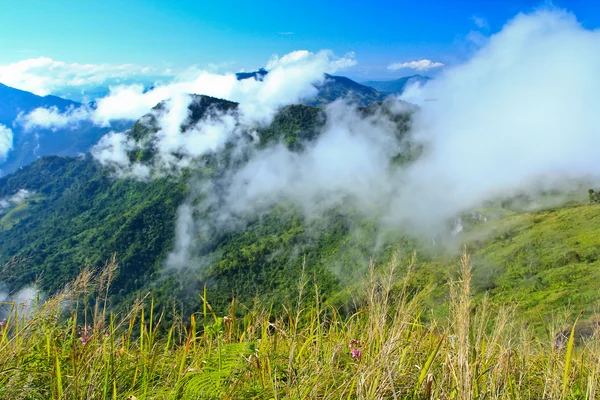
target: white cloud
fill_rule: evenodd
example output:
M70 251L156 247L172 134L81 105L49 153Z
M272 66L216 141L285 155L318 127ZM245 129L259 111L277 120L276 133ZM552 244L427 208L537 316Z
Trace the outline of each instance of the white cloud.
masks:
M0 198L0 215L5 213L11 208L22 203L25 200L30 197L33 193L25 189L21 189L13 195L2 198Z
M233 216L262 211L283 200L296 203L309 215L319 215L332 206L348 206L393 229L401 228L429 235L448 228L449 222L459 214L484 205L487 201L519 194L539 194L540 190L573 188L578 181L600 179L597 151L600 146L600 115L597 111L597 94L600 90L600 30L593 31L583 28L571 14L556 10L546 10L514 18L465 63L447 70L436 79L406 92L405 99L420 105L421 109L414 114L411 141L424 145L424 153L417 161L405 167L393 167L389 159L402 144L394 140L393 125L382 116L365 118L339 102L327 109L327 123L317 140L300 153L290 151L282 145L255 152L247 165L219 184L227 193L223 214Z
M316 53L305 51L295 51L281 57L273 56L267 65L269 73L261 82L253 79L238 80L235 74L218 74L193 68L187 70L172 83L157 85L151 90L146 90L142 85L136 84L111 87L109 95L97 100L97 106L95 110L83 108L58 115L57 111L52 109L44 111L38 110L21 118L30 128L36 126L46 127L51 126L56 128L86 119L86 115L98 125L107 125L111 120L124 119L136 120L145 114L154 106L164 100L179 97L186 94L202 94L239 102L243 117L247 121L267 122L279 107L316 95L317 91L313 84L323 82L324 73L332 73L355 64L354 54L350 53L338 59L331 51L324 50Z
M582 179L599 176L597 150L600 146L600 115L597 111L597 95L600 91L600 31L584 29L572 14L558 10L544 10L528 15L521 14L512 20L466 63L448 70L419 90L405 93L404 98L423 107L416 121L416 138L429 145L427 154L407 171L407 191L397 201L396 210L408 209L421 210L414 215L427 215L431 218L446 217L462 209L477 206L487 199L533 189L542 184L561 187L566 178ZM429 103L425 99L437 99Z
M92 148L91 153L101 164L106 166L111 165L115 165L122 168L130 166L130 163L128 153L136 148L136 143L124 133L111 132L101 138L98 144Z
M4 125L0 124L0 162L4 161L9 153L13 146L13 134L12 130Z
M53 129L63 128L67 126L76 127L79 122L91 119L92 111L85 107L75 108L71 108L62 113L55 107L51 107L49 108L38 108L27 114L21 114L17 119L17 123L21 124L26 130L31 130L36 128Z
M317 216L334 206L351 205L370 215L377 215L389 200L395 189L391 182L390 158L397 152L400 144L396 136L396 125L386 116L379 113L366 117L357 112L356 107L337 100L326 108L327 121L317 141L301 153L291 151L282 144L257 152L251 160L228 180L228 191L227 204L231 213L237 214L266 209L283 200L290 200L299 204L307 216ZM400 104L389 105L389 109L399 113L408 110Z
M37 94L43 96L47 95L60 88L69 87L78 87L93 84L100 84L111 78L124 78L142 75L159 75L168 74L164 71L155 70L151 68L138 66L130 64L115 65L105 64L90 64L68 63L51 59L47 57L39 57L23 60L5 65L0 65L0 82L6 85Z
M430 60L426 59L422 59L422 60L406 62L402 63L396 63L392 64L387 67L388 70L410 69L414 69L420 71L425 71L430 69L437 68L444 66L444 64L440 62L434 62Z

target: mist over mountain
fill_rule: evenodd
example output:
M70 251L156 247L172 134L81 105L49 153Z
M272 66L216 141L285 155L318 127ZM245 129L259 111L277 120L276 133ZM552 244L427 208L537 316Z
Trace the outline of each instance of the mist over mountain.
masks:
M37 95L0 84L0 171L4 174L9 173L45 155L55 155L74 156L78 154L87 152L100 138L112 128L96 126L89 122L82 121L67 127L57 128L39 125L34 127L28 125L23 117L39 110L50 110L58 114L65 114L84 106L80 103L50 95L41 97ZM129 125L125 122L119 122L113 126L121 130Z
M428 82L431 78L426 76L418 75L414 75L392 80L374 80L363 82L364 85L371 87L377 90L382 93L391 94L402 94L406 88L412 85L422 85Z
M267 238L266 233L293 240L316 263L311 268L333 287L341 283L340 278L319 261L325 250L342 246L354 229L333 211L344 203L330 203L332 224L329 228L317 221L304 225L303 210L294 206L262 210L258 219L254 211L241 209L232 202L232 174L249 167L248 160L253 154L283 145L286 150L299 155L316 144L320 136L327 133L328 114L324 110L302 105L282 107L268 127L240 126L237 134L227 138L218 146L201 153L189 154L167 146L159 138L165 122L178 113L176 104L164 101L138 121L126 135L135 145L123 150L133 174L127 179L115 179L114 173L126 167L121 160L107 157L108 151L118 151L99 143L90 156L79 158L45 157L16 173L0 180L0 198L25 190L30 195L8 205L0 220L0 251L24 260L6 281L11 287L20 287L37 276L42 289L51 292L75 276L82 258L98 264L116 250L120 255L120 271L115 283L115 301L121 301L140 290L153 288L159 301L170 293L182 298L204 282L210 282L210 288L226 294L233 290L247 301L257 288L283 299L291 295L277 284L265 288L262 283L265 279L289 282L291 267L301 261L294 253L300 249L292 246L273 259L265 249L259 258L239 264L245 252L259 241L268 240L263 245L274 250L282 245ZM192 96L183 104L187 111L181 125L183 133L210 127L215 116L239 118L238 104L205 96ZM406 118L402 117L393 122L399 138L406 132ZM384 110L364 108L360 118L368 120ZM149 168L152 179L135 174L135 164ZM181 280L183 269L196 276ZM215 306L227 300L225 295L219 300L215 299ZM219 264L204 270L210 260ZM389 108L390 117L398 113ZM92 249L91 243L103 244Z
M105 97L109 95L112 87L138 85L142 85L146 90L151 89L154 85L164 84L172 80L172 77L158 76L153 76L149 75L144 77L118 78L107 79L100 84L91 84L75 87L65 87L54 89L52 93L56 96L66 99L81 103L89 103Z
M325 73L323 82L314 85L318 92L305 100L301 103L312 106L316 106L325 105L339 99L345 99L358 105L365 106L377 102L383 101L386 96L368 85L363 85L343 76L335 76ZM257 71L236 73L237 80L252 79L259 81L263 81L268 71L262 68Z
M406 256L417 250L427 264L419 276L424 286L444 281L443 270L462 243L475 251L477 287L497 299L523 296L515 287L527 284L538 296L535 304L526 303L525 311L562 304L559 298L545 303L542 296L555 289L555 280L544 277L570 268L582 271L598 268L599 251L575 231L573 244L558 233L547 240L553 246L531 245L531 237L549 231L560 218L594 236L599 232L585 221L598 219L598 206L586 204L586 187L597 185L600 177L595 160L597 114L591 101L597 90L597 32L584 29L570 14L550 10L518 15L462 63L448 68L432 80L411 77L387 85L389 91L402 89L401 97L384 93L335 74L356 63L352 55L337 57L331 52L298 51L272 58L263 71L219 74L196 69L177 80L153 86L133 85L114 88L92 106L38 107L21 116L32 127L66 128L85 122L99 128L119 119L136 121L130 129L116 129L100 138L89 154L79 158L47 157L0 181L0 198L4 204L0 221L0 253L6 263L14 256L24 262L5 282L13 288L25 287L39 277L40 288L51 293L73 278L86 262L97 266L116 252L121 262L113 300L117 304L148 291L165 304L172 295L183 307L196 308L201 304L183 301L206 284L212 295L214 307L224 309L233 294L247 304L258 294L281 304L297 295L294 285L305 262L336 306L342 306L352 282L364 274L369 258L388 262L394 252ZM589 311L593 297L574 298L571 291L583 282L575 277L560 293ZM517 272L533 263L538 267L523 276ZM568 71L567 78L552 86L547 86ZM502 241L507 250L495 247Z

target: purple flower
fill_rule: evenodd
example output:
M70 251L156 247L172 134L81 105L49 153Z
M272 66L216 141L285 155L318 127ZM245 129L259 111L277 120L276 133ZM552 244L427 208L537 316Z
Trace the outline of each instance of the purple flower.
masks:
M90 326L84 326L79 328L78 332L80 336L80 342L84 345L85 345L90 341L92 336L93 336L92 329Z
M352 339L349 345L351 357L356 360L360 360L362 356L362 352L359 348L362 344L360 340L358 340Z

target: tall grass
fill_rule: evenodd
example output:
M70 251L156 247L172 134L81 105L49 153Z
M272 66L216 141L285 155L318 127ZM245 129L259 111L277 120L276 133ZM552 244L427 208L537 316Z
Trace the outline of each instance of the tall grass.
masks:
M537 338L527 326L520 322L515 308L492 304L485 298L475 303L470 290L471 267L468 254L463 253L457 273L448 288L449 318L441 320L432 318L422 299L427 294L414 291L411 274L418 266L414 257L405 263L395 261L385 266L370 265L368 275L355 296L356 312L347 316L321 300L318 283L303 271L299 286L299 298L281 315L272 315L269 307L257 304L241 313L234 299L227 315L216 315L210 305L210 290L199 294L204 302L203 309L183 321L180 317L166 318L165 311L157 311L150 297L136 301L126 313L116 315L109 312L108 297L116 266L114 258L102 271L84 270L73 284L26 314L22 304L5 304L7 316L0 334L0 398L9 399L420 399L599 399L600 351L600 329L596 323L587 338L577 338L576 330L561 324L544 338Z

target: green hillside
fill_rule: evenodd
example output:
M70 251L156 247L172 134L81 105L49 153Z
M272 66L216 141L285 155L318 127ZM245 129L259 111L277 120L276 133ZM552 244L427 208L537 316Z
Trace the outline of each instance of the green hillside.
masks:
M205 201L202 194L190 192L188 181L219 183L218 179L232 169L241 167L226 147L224 151L202 157L195 166L176 176L163 177L146 182L116 178L89 156L77 158L46 157L0 181L0 199L9 196L22 189L28 189L34 195L5 213L0 220L0 254L3 262L13 266L3 272L3 280L15 289L37 281L43 290L52 293L75 278L84 266L100 267L116 252L119 267L111 292L111 303L118 305L149 292L158 304L167 305L175 301L185 312L198 309L203 304L198 294L206 284L214 310L226 310L233 296L243 304L250 304L258 298L270 301L276 310L297 296L297 282L303 269L320 283L322 300L339 308L348 306L356 285L363 281L370 259L382 265L395 256L403 260L417 253L414 288L430 290L424 303L440 316L447 312L442 305L447 295L446 283L462 242L471 250L474 264L473 291L480 300L485 293L495 303L518 302L521 316L539 327L543 319L568 306L590 314L599 298L600 206L585 204L585 196L562 207L536 212L525 212L507 208L481 210L491 216L487 222L476 221L449 243L433 244L413 237L410 232L380 232L373 221L333 208L317 220L307 220L294 204L282 203L260 215L248 216L242 226L224 227L215 223L216 211L212 205L196 209L194 218L206 222L204 233L195 239L194 254L187 265L173 269L165 266L167 256L174 247L177 210L184 201L198 205ZM315 138L325 120L324 111L307 106L290 106L281 110L269 127L258 129L259 148L281 141L294 151L303 151L304 146ZM215 109L235 111L237 104L199 95L192 101L189 124L193 124ZM129 134L141 143L158 129L149 117L134 126ZM150 142L147 148L130 154L131 160L150 159L154 151ZM400 136L408 130L409 114L394 116ZM410 162L418 153L399 153L393 162ZM370 106L361 112L370 113L380 106Z

